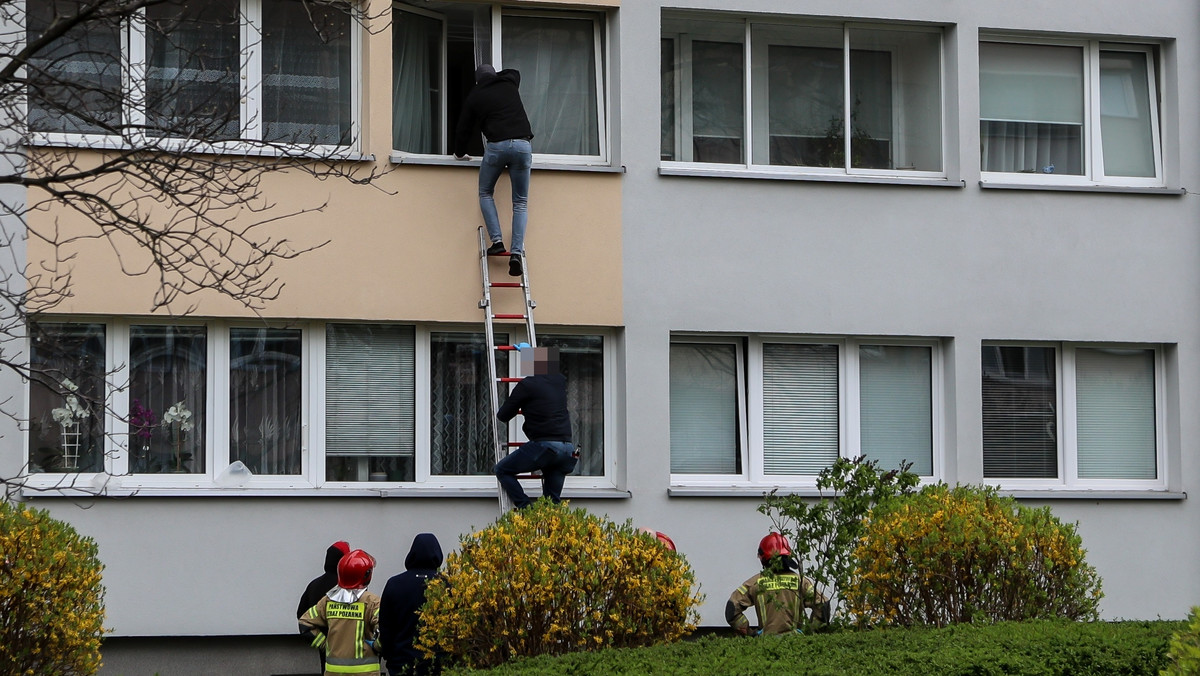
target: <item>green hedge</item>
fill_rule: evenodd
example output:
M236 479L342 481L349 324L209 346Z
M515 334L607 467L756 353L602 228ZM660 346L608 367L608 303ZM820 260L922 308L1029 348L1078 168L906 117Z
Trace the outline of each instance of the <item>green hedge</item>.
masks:
M815 676L852 674L856 676L987 676L1000 675L1041 676L1155 676L1166 664L1166 654L1172 634L1185 625L1181 622L1070 623L1055 620L987 625L958 625L940 629L916 628L830 634L750 638L708 637L700 640L639 649L619 649L554 658L542 657L509 663L488 671L448 670L447 675L486 674L491 676L530 675L564 676L601 674L605 676L680 675L686 674L743 675L798 673Z

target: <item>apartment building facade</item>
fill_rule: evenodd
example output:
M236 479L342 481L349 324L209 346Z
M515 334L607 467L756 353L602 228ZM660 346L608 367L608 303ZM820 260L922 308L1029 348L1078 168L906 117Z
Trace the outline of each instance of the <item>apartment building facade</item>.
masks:
M1188 498L1200 470L1200 429L1187 412L1200 401L1200 208L1195 200L1200 27L1188 2L1170 0L1133 15L1124 3L839 3L825 0L513 2L373 1L365 28L340 15L332 41L306 39L296 2L248 0L217 5L239 19L236 33L263 35L241 67L244 116L238 138L274 139L303 128L353 162L389 171L369 187L280 172L264 177L263 190L296 214L273 226L309 253L278 265L282 294L258 314L209 296L184 317L146 312L151 282L118 274L115 254L90 246L74 259L74 294L32 332L30 359L67 370L64 352L114 375L82 386L107 397L112 413L89 420L73 467L62 464L60 429L49 423L63 393L10 382L30 422L10 434L5 463L33 469L24 496L97 539L106 567L110 673L200 673L223 660L252 673L293 673L311 658L289 638L296 599L332 541L345 539L378 557L378 575L397 574L414 534L433 531L446 547L497 516L487 445L486 368L480 300L475 163L455 162L447 146L475 62L518 68L535 135L528 256L540 343L561 347L582 463L563 491L572 504L669 533L694 566L706 596L701 623L720 627L725 595L755 569L754 546L770 525L754 508L771 488L815 494L815 474L835 458L865 455L892 466L906 460L926 481L989 483L1078 524L1105 586L1105 618L1181 617L1200 597L1200 581L1178 573L1200 567L1200 511ZM183 402L192 427L139 442L134 403L159 416ZM154 41L132 26L112 47L154 64ZM48 129L48 144L103 144L85 129ZM501 344L525 339L516 324L500 327ZM33 214L72 228L73 214Z

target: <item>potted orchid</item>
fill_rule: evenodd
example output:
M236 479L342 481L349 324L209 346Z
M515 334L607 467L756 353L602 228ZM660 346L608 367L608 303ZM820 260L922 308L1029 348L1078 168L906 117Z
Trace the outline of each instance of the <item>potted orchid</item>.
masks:
M80 438L79 420L88 417L88 411L80 404L76 394L78 387L70 380L64 378L60 383L62 387L67 393L64 397L64 406L52 409L51 414L52 419L60 425L61 431L64 469L77 469L79 460Z
M168 427L172 438L175 458L174 472L183 472L187 471L183 466L183 462L190 459L190 454L182 454L182 445L186 433L193 429L192 413L186 406L182 400L171 406L163 415L161 420L164 427Z

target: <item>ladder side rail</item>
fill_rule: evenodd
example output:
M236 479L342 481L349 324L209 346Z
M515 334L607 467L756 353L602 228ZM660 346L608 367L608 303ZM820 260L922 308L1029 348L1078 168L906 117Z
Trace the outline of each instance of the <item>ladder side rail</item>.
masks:
M487 240L484 233L484 228L480 225L478 232L483 299L479 302L484 314L485 332L485 350L488 372L490 410L488 410L494 459L497 463L507 455L507 433L502 438L500 424L496 414L499 408L498 391L499 383L496 368L496 355L491 294L490 274L488 269ZM497 485L500 515L512 508L511 501L501 485Z

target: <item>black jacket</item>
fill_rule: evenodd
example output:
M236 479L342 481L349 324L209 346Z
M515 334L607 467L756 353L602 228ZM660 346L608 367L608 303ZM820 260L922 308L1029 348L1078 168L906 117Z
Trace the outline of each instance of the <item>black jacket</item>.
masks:
M504 69L493 75L484 75L467 96L457 124L453 147L454 154L458 156L467 154L472 135L482 131L487 140L493 142L519 138L533 138L533 133L519 93L520 73L513 69Z
M431 660L425 660L420 652L414 648L418 627L418 613L425 601L425 588L429 580L436 576L443 559L443 554L436 536L430 533L421 533L415 537L405 561L406 571L389 579L381 595L379 626L379 648L387 663L388 671L422 676L437 673L436 665Z
M309 583L300 599L297 611L298 618L319 602L324 595L337 585L337 566L343 556L343 552L335 546L330 546L327 551L324 566L324 574L314 579Z
M515 386L496 415L501 421L507 423L520 410L524 418L522 430L530 441L560 441L571 442L572 430L567 404L566 379L561 373L527 376Z

